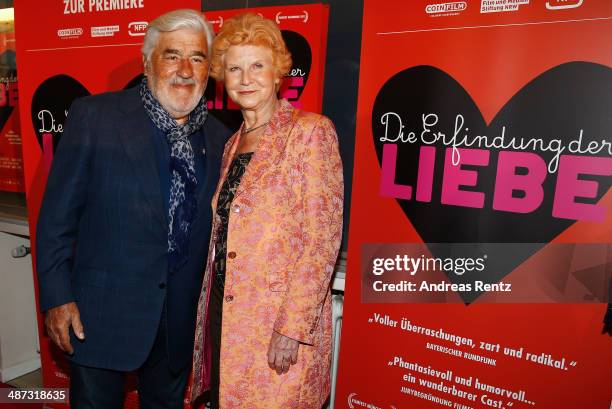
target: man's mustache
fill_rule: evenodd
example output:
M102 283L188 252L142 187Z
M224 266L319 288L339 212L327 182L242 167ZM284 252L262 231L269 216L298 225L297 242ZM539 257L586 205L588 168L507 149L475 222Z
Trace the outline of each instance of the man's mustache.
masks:
M194 78L190 78L174 77L171 81L171 85L195 85L196 83L195 79Z

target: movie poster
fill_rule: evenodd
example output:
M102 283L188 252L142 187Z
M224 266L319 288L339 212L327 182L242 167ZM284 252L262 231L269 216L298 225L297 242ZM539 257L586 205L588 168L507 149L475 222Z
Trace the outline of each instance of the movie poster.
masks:
M0 35L0 190L14 192L24 192L22 149L18 107L18 85L15 52L15 38L14 31L4 28Z
M183 0L171 2L144 0L113 2L98 2L54 0L34 3L21 1L15 2L15 25L18 38L17 53L19 68L19 98L22 132L25 179L31 241L35 243L35 229L47 175L55 149L62 135L64 123L71 103L77 97L131 87L142 72L140 50L148 22L163 13L178 8L189 8L200 10L200 0ZM68 364L62 352L52 344L44 329L43 316L38 315L42 370L44 387L68 387ZM135 407L137 398L133 392L126 398L126 407ZM69 405L50 404L52 408L64 408Z
M604 315L610 296L612 253L612 195L609 190L612 179L612 45L612 2L573 0L478 0L447 2L365 1L364 10L355 160L349 240L348 267L336 408L497 408L502 409L609 408L612 401L612 336L602 333Z

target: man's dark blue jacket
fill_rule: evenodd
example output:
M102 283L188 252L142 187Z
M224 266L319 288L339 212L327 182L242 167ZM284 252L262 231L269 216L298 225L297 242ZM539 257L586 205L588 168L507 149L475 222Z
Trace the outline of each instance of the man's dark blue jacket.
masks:
M188 262L177 271L168 271L167 252L168 223L155 147L155 132L144 108L137 88L124 91L97 95L75 100L70 110L62 137L54 158L39 216L36 241L36 255L41 311L72 301L77 302L86 336L85 341L78 341L71 333L71 341L75 351L72 360L81 365L124 371L134 370L144 362L153 344L164 305L167 309L168 349L171 366L178 370L191 362L197 304L205 266L212 218L210 202L218 181L222 151L229 134L227 128L209 114L203 129L190 137L197 155L205 155L204 160L195 160L204 168L205 180L198 181L197 202L198 212L192 225Z

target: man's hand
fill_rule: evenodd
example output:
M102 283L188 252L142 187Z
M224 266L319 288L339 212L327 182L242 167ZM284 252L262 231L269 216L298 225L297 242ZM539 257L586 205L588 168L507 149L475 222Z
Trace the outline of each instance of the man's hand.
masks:
M290 365L297 363L297 359L299 344L299 342L274 331L272 334L267 355L269 367L277 372L278 375L288 372Z
M83 326L81 322L78 308L75 302L71 302L49 309L46 314L45 325L48 333L54 343L63 351L69 354L73 354L74 350L70 342L69 332L70 326L79 340L84 340L85 336Z

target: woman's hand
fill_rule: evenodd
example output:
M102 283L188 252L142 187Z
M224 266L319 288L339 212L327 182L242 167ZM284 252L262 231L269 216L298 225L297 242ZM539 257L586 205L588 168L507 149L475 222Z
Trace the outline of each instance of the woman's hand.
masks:
M269 367L277 372L278 375L288 372L290 365L297 363L297 358L299 345L298 341L273 331L270 342L267 355Z

